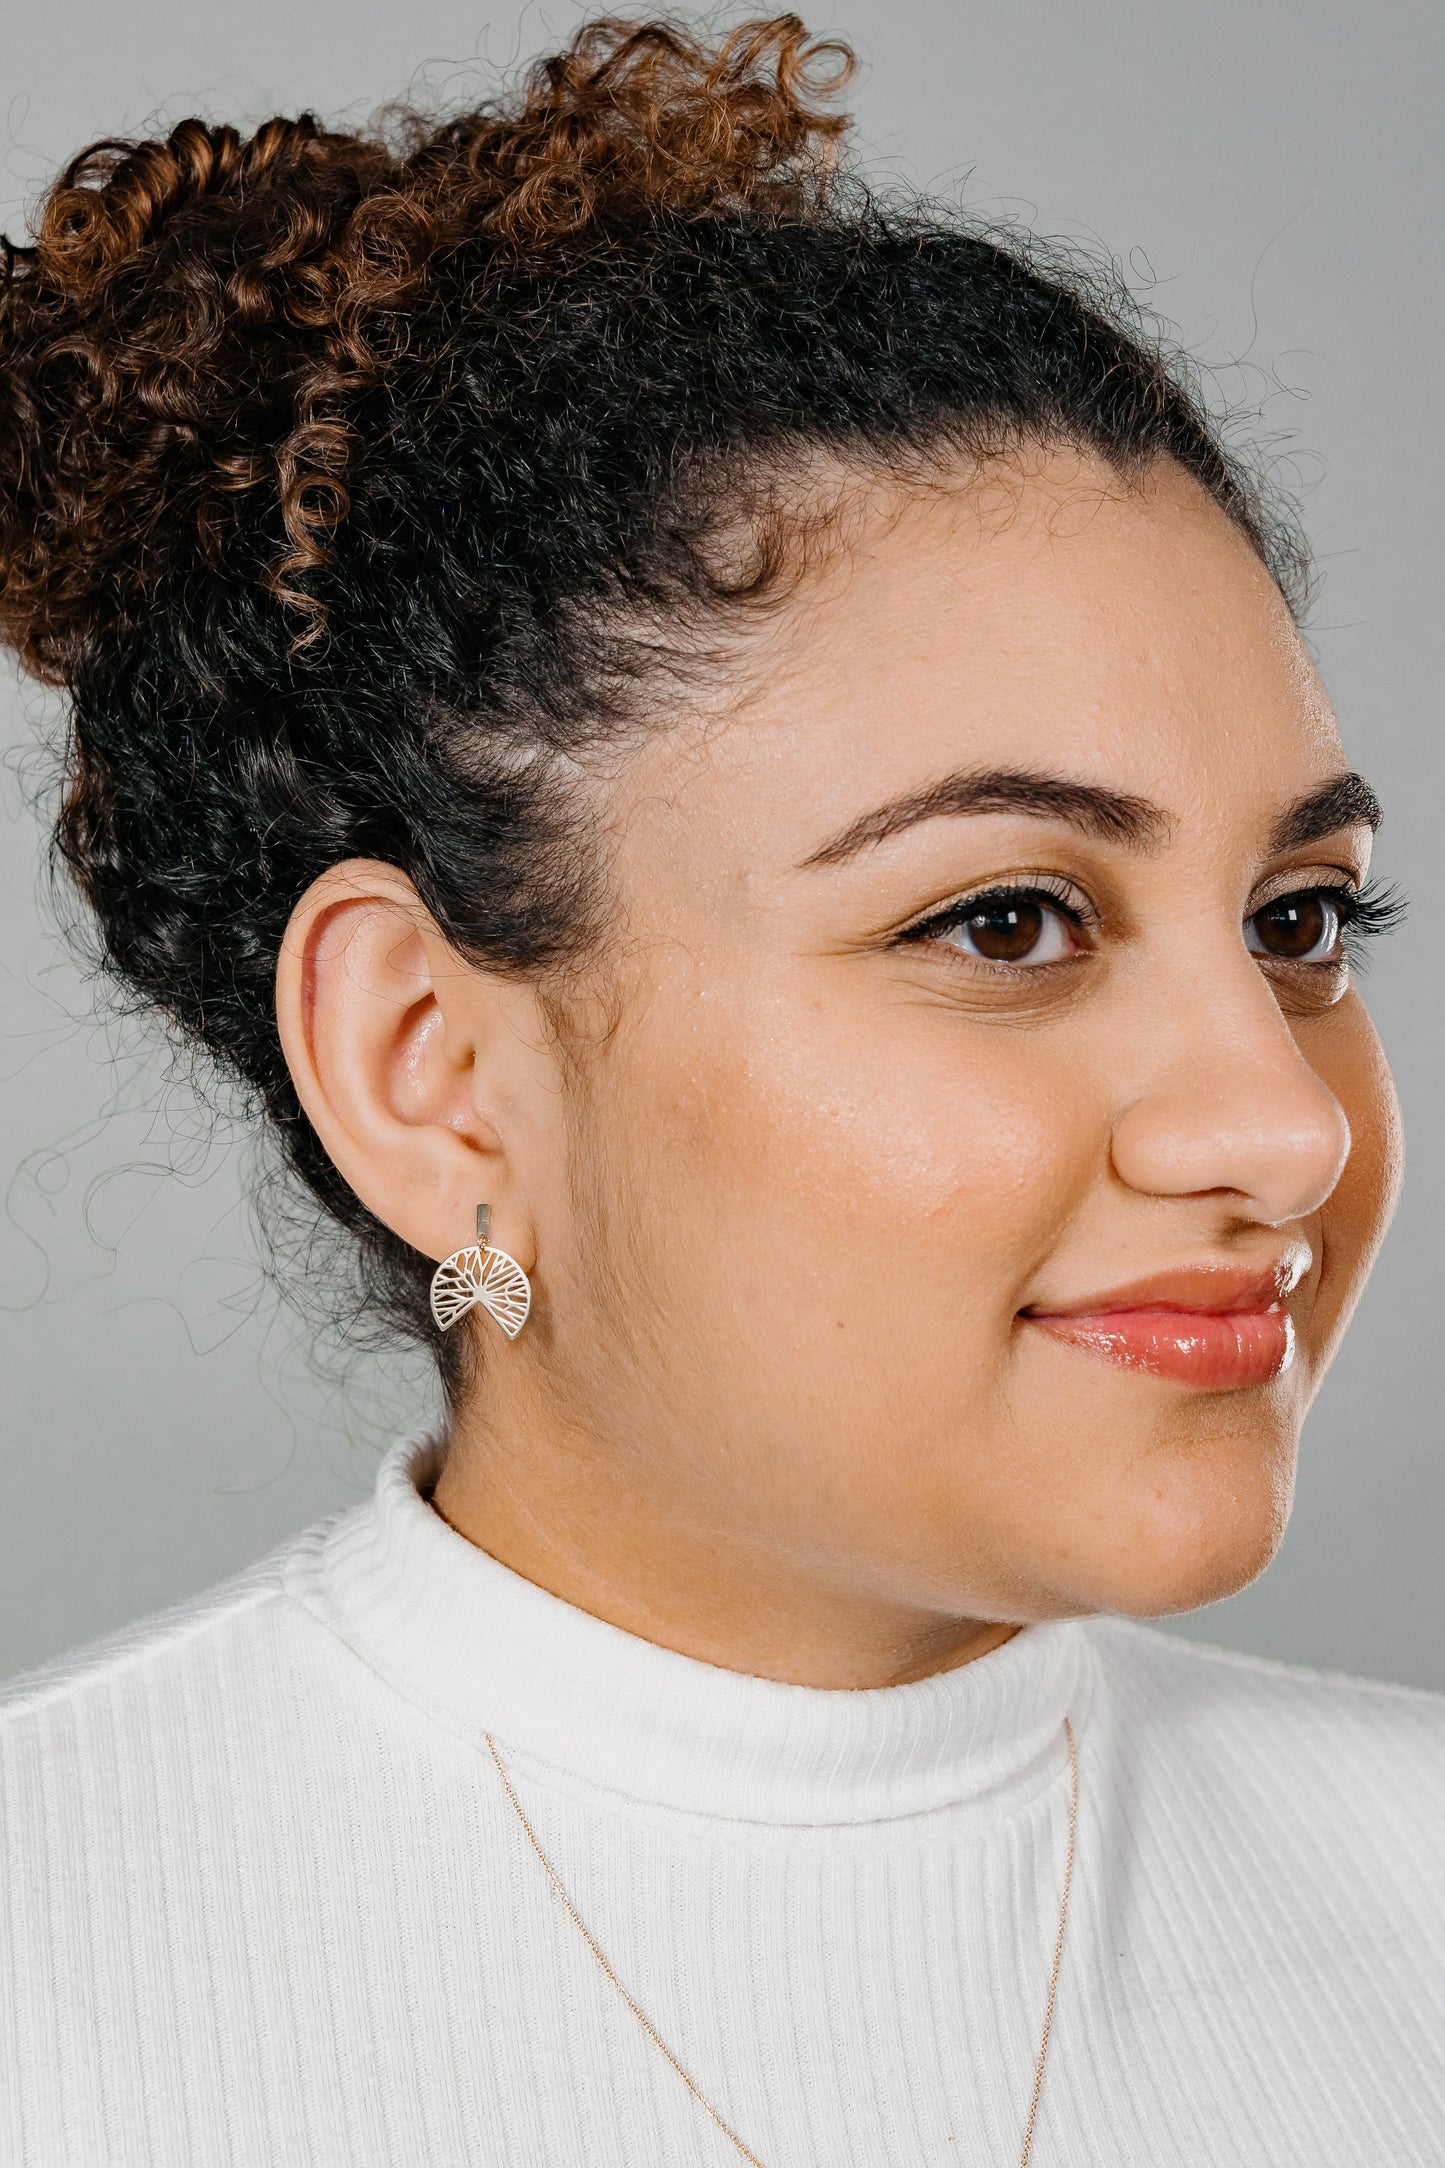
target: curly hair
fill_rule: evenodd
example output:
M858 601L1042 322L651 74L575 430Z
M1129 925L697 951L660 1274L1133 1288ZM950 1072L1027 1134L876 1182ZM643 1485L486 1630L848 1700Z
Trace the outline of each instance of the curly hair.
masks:
M295 902L328 864L359 854L403 869L461 955L545 978L601 939L605 900L573 776L582 749L656 723L657 674L704 665L726 632L778 598L790 551L782 483L822 452L846 466L906 475L1035 443L1073 443L1132 475L1162 456L1196 477L1294 595L1303 555L1121 289L925 201L880 200L840 156L849 53L782 15L711 42L677 22L596 20L495 99L456 118L397 113L376 133L335 133L308 116L270 119L250 136L190 118L161 140L93 144L58 177L25 245L0 244L0 637L68 698L71 736L57 846L97 919L110 969L242 1082L324 1211L355 1235L369 1299L391 1323L429 1342L428 1261L401 1244L342 1183L301 1112L278 1042L272 988L278 949Z

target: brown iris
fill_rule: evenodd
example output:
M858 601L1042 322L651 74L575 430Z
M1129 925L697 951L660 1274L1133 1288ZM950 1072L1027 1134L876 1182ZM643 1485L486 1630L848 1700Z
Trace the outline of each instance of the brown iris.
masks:
M1280 897L1254 914L1252 923L1259 952L1284 960L1325 960L1337 944L1340 912L1330 900L1316 893Z
M1014 963L1026 961L1038 945L1044 931L1045 909L1037 900L1027 897L991 899L969 912L964 922L972 946L979 955L991 961Z

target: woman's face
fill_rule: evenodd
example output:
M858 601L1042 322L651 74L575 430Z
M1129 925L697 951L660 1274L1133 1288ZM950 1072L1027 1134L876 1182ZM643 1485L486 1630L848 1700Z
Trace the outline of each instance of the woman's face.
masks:
M1350 782L1326 696L1275 589L1245 542L1192 482L1163 466L1140 487L1062 452L990 482L876 506L778 629L741 705L651 739L621 774L611 806L619 918L612 1029L581 1070L561 1180L536 1202L536 1241L552 1379L589 1434L610 1439L659 1520L720 1547L761 1545L782 1568L914 1610L1014 1622L1090 1610L1169 1613L1236 1590L1269 1560L1288 1514L1299 1425L1388 1220L1401 1152L1392 1084L1336 935L1369 858L1368 792Z

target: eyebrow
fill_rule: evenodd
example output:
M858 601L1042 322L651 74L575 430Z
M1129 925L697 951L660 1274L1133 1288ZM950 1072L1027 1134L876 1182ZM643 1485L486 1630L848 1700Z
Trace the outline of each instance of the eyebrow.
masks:
M1279 851L1298 848L1322 839L1342 829L1362 825L1377 831L1382 821L1382 809L1375 793L1362 776L1350 770L1334 777L1296 801L1277 821L1271 834L1272 849Z
M1148 800L1095 785L1032 771L998 769L955 773L858 816L803 861L803 868L838 864L915 825L939 817L1017 813L1066 823L1090 836L1139 849L1161 842L1171 826L1168 814Z
M1145 798L1026 769L957 772L860 815L802 861L802 868L837 865L915 825L933 819L1005 812L1061 821L1092 837L1136 849L1148 849L1166 838L1172 824L1166 811ZM1296 801L1276 821L1269 840L1274 851L1300 848L1345 828L1360 825L1377 830L1383 814L1376 794L1362 776L1350 770L1328 780Z

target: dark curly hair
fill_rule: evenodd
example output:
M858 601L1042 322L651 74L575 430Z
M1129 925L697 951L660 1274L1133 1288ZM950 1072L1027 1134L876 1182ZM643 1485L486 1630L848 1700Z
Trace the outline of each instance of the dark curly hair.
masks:
M841 468L915 477L1035 442L1077 444L1128 476L1167 456L1201 482L1293 595L1303 557L1121 289L927 202L879 199L838 158L843 122L830 103L852 61L784 15L710 43L677 22L595 20L506 94L457 118L394 115L378 134L333 133L309 116L268 121L249 137L192 118L161 140L94 144L63 172L40 207L30 246L0 245L0 632L34 673L65 688L72 720L58 846L97 919L112 971L241 1080L323 1208L359 1238L366 1290L388 1320L429 1341L428 1261L399 1242L344 1185L300 1111L278 1042L271 994L278 947L295 902L328 863L363 854L402 868L461 955L548 981L601 937L604 886L571 779L584 750L650 724L660 679L705 668L726 634L782 595L802 516L785 485L825 453Z

